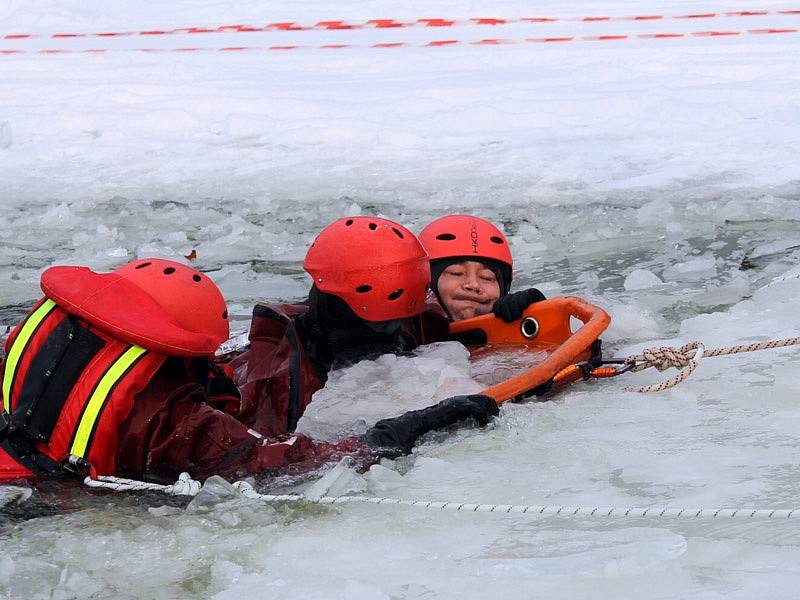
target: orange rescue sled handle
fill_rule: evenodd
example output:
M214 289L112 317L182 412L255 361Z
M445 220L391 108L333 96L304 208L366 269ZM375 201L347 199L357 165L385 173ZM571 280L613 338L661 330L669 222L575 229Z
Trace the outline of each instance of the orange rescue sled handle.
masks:
M482 393L495 399L498 404L520 397L538 387L551 381L555 375L565 368L590 358L593 345L610 323L611 318L605 311L580 298L570 296L553 298L533 304L527 308L520 320L508 324L491 314L449 324L451 336L469 343L469 338L478 338L482 342L493 344L524 344L532 347L555 348L544 361L516 376L487 388ZM570 317L578 318L584 325L573 333L570 326Z

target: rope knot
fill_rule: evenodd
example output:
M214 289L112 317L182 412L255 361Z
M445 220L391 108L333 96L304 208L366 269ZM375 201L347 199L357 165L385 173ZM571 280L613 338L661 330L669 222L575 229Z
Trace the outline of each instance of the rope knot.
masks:
M666 347L651 349L645 349L642 353L644 360L659 371L663 371L672 368L676 368L680 369L689 365L691 358L686 356L685 346L679 349Z
M621 370L617 369L617 373L626 371L637 372L652 367L660 371L673 367L682 370L671 379L660 383L639 388L624 388L629 391L646 392L660 391L671 387L685 380L697 367L702 358L718 356L800 345L800 337L778 340L771 340L763 342L718 348L706 350L703 344L699 342L688 343L679 348L664 347L644 350L641 355L632 355L624 359L623 363L627 368Z
M697 367L704 351L703 345L698 342L693 342L678 348L664 347L644 350L641 355L635 355L626 359L626 364L633 365L630 371L640 371L654 366L659 372L671 368L675 368L681 371L671 379L660 383L640 388L626 388L626 390L644 392L660 391L674 386L686 379Z

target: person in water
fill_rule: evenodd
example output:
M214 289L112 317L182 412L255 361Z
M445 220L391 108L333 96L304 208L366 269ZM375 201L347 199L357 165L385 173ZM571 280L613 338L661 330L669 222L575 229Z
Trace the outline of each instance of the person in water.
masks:
M254 403L269 417L291 417L292 405L301 410L310 399L310 389L317 385L299 353L306 350L324 365L335 362L337 349L352 349L365 344L367 334L355 344L351 338L324 337L330 329L329 316L339 325L343 317L326 313L307 320L294 318L312 310L312 305L279 315L264 307L265 322L254 323L249 358L257 362L247 365L246 374L263 374L261 382L255 377L245 382L243 398L222 367L210 361L220 343L228 337L228 313L220 291L206 275L179 263L156 259L134 261L110 273L96 273L85 267L53 267L43 272L41 285L45 295L14 330L6 343L6 360L2 370L2 410L0 414L0 480L64 474L114 475L170 483L184 470L199 478L216 474L231 476L276 470L298 461L323 460L334 451L358 451L374 447L377 454L396 454L409 451L420 434L472 417L483 424L499 411L493 400L481 395L455 397L427 409L380 422L362 440L348 440L339 448L316 444L304 436L287 434L289 421L274 423L247 413ZM397 303L407 290L395 287L382 301L358 304L358 308L374 316L409 314L420 323L425 287L410 286L404 311L382 313L381 303ZM307 259L320 290L337 288L348 276L339 269L315 270L313 246ZM416 343L400 331L409 324L402 318L399 326L380 322L376 331L360 322L384 343ZM380 245L365 243L362 251L380 254ZM271 353L258 353L269 345L270 338L274 343ZM256 421L264 426L261 431L251 425Z
M261 303L255 306L249 336L250 348L229 363L242 395L240 419L258 431L274 436L293 431L315 392L322 388L331 369L382 354L410 351L419 345L448 339L449 322L437 304L427 304L430 269L427 254L417 238L406 227L386 219L368 216L355 216L340 219L323 229L309 248L303 264L313 281L306 303L294 305ZM425 418L438 427L471 416L484 423L498 409L492 400L483 397L452 401L414 418L414 430L426 429ZM409 449L408 420L382 424L372 435L372 445Z
M309 445L286 439L266 440L220 407L238 404L237 388L210 359L229 333L226 304L216 285L206 275L179 263L157 259L136 260L110 273L97 273L85 267L58 266L45 270L40 280L44 296L8 338L2 378L3 409L0 413L0 480L46 474L55 476L70 471L81 474L122 476L153 481L172 481L184 470L200 477L239 470L254 472L278 467L303 457Z
M513 261L507 239L493 223L479 217L455 214L442 217L428 224L418 236L429 256L431 271L431 288L450 319L456 321L492 313L508 322L518 320L529 305L546 298L536 287L514 293L509 293L513 275Z

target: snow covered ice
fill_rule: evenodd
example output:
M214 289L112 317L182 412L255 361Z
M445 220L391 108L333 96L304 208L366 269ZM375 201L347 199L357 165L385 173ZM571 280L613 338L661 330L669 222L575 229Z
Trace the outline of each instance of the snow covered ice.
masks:
M245 332L255 300L300 300L310 284L300 265L307 245L322 226L345 214L381 214L416 230L447 211L473 212L503 225L515 253L515 289L537 284L548 294L578 294L605 308L615 320L604 338L607 353L626 356L646 347L701 341L709 347L798 336L800 181L800 16L790 2L766 0L755 3L620 0L563 2L356 1L289 3L219 0L99 4L9 1L0 4L0 50L23 52L0 55L0 316L15 324L38 296L38 275L49 264L83 264L107 270L136 257L197 255L197 265L214 277L229 300L235 333ZM65 513L20 521L27 491L6 490L0 515L0 594L15 598L485 598L489 593L507 598L794 598L800 581L796 560L800 537L794 522L551 519L417 510L389 506L271 507L235 500L177 513L150 498L88 494ZM641 396L622 389L661 380L657 372L574 386L548 402L504 406L493 426L427 437L411 457L381 463L347 481L349 488L392 497L480 503L795 508L800 484L797 389L798 351L790 348L705 360L687 382L662 394ZM353 366L333 382L351 393L353 403L326 434L362 428L392 404L429 403L467 374L466 358L443 349ZM559 21L521 24L109 37L49 38L54 33L134 32L224 25L429 18L552 17ZM386 383L377 403L371 378L380 374ZM570 36L571 41L524 43L524 39ZM263 50L218 51L227 46L254 46ZM516 43L472 44L488 37ZM435 40L458 40L458 44L428 47ZM40 54L57 49L98 53ZM161 52L190 46L216 50ZM267 51L272 44L302 48Z

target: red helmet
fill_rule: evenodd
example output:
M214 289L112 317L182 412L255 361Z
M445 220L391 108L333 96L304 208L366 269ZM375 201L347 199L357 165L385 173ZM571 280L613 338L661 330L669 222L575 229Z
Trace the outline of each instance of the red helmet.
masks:
M326 227L317 237L307 252L303 265L320 291L334 295L345 301L358 317L368 321L384 321L405 318L418 314L423 310L430 277L430 269L427 254L417 238L406 228L392 221L378 217L356 216L343 218Z
M500 230L490 222L482 218L468 215L447 215L432 222L423 229L419 236L420 241L428 253L431 260L460 257L467 259L471 257L495 260L507 266L510 271L513 267L513 260L506 238Z
M113 271L151 296L178 325L188 331L207 335L220 344L229 338L229 324L227 308L224 298L214 282L205 275L190 267L170 260L149 258L133 261Z

